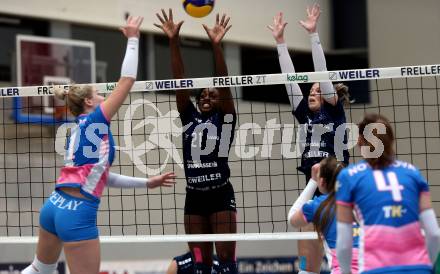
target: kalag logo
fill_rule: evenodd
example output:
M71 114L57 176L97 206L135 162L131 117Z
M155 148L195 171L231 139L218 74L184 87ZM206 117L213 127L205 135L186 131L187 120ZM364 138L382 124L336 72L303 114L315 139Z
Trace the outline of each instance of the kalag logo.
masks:
M116 88L117 84L115 83L106 83L106 91L112 91Z
M308 79L309 81L308 75L300 74L287 74L287 80L293 82L308 82Z

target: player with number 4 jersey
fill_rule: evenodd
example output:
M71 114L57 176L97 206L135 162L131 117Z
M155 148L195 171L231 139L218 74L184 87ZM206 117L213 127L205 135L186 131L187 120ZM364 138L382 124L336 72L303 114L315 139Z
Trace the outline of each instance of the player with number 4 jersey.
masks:
M396 160L393 149L394 135L390 124L384 116L369 113L359 125L359 143L364 160L346 167L338 176L338 188L336 196L337 204L337 253L343 273L350 273L349 265L351 254L351 236L352 208L356 210L361 226L360 236L359 267L360 273L432 273L432 262L439 251L439 230L435 214L431 206L428 184L416 167L409 163ZM375 158L374 152L379 153ZM424 229L425 237L421 234Z

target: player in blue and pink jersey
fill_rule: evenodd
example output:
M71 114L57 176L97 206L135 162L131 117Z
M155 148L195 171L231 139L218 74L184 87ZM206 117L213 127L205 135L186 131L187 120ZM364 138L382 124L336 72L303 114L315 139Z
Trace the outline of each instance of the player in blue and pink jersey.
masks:
M367 274L376 274L387 273L391 274L406 273L417 274L432 273L432 263L435 259L439 250L440 233L435 213L432 208L428 184L416 167L409 163L396 160L394 150L394 135L391 125L385 117L378 114L367 114L359 125L359 136L358 143L361 147L361 152L363 160L344 169L338 176L338 188L336 196L337 204L337 256L344 274L350 272L349 263L351 259L351 223L353 219L352 210L356 210L360 225L359 272ZM425 237L421 234L424 229Z
M177 109L185 129L182 136L184 170L187 183L185 200L184 217L185 233L190 234L236 233L237 229L235 196L233 187L229 179L231 174L228 161L229 153L234 137L237 116L232 95L229 88L206 88L198 91L195 106L191 100L191 90L176 90L176 97ZM183 21L174 23L172 9L167 13L162 8L162 14L156 14L160 22L156 27L160 28L169 39L173 77L178 79L185 78L184 66L180 50L179 34ZM222 39L230 28L229 19L225 14L221 17L217 13L215 25L211 28L203 25L211 43L214 55L216 76L229 76L221 45ZM194 258L194 273L211 274L212 268L213 242L193 242L188 244ZM236 242L229 241L227 242L215 242L216 253L218 257L220 273L237 274L236 251Z
M115 150L114 143L110 128L110 120L118 110L127 96L136 79L138 59L139 28L142 22L143 17L129 17L126 26L121 29L123 33L128 39L127 48L121 71L121 77L115 89L106 99L98 94L96 89L90 86L72 86L66 95L61 89L56 91L57 96L67 100L67 104L71 112L76 118L76 126L70 130L66 145L65 165L62 169L56 184L55 190L45 202L40 213L40 227L36 255L32 264L22 271L23 274L52 274L56 268L60 253L63 248L67 263L72 274L99 274L100 254L99 235L97 227L97 214L99 203L103 190L106 185L114 187L144 187L172 186L174 182L174 173L168 173L150 178L136 178L108 172L114 159Z
M336 227L335 204L335 198L336 188L335 190L336 177L344 166L343 163L337 161L336 157L330 157L324 159L319 163L312 166L312 177L304 190L295 202L289 212L288 219L292 226L299 228L312 223L318 233L324 240L324 244L328 261L331 268L331 274L340 274L341 270L336 255ZM359 238L358 235L359 226L355 222L352 229L353 239L353 252L354 254L351 268L353 273L357 273L358 269L357 255ZM311 199L317 188L324 195L316 196Z

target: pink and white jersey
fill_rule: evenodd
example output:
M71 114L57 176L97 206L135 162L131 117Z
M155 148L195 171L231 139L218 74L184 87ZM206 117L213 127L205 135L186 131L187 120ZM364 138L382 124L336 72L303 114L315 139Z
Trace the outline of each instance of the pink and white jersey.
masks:
M56 188L65 187L69 187L80 188L82 194L95 200L99 200L106 184L110 166L112 165L114 158L115 150L113 137L110 128L110 120L105 115L102 110L102 106L98 106L93 112L78 116L76 120L77 125L71 130L66 143L65 165L61 170L60 176L57 181Z
M422 234L419 219L419 202L420 196L429 193L429 188L426 181L414 166L405 162L397 161L382 170L373 170L366 161L362 161L357 164L350 165L338 174L337 204L354 206L360 221L359 268L359 273L391 273L400 272L417 273L421 271L431 271L432 267L425 244L425 240Z

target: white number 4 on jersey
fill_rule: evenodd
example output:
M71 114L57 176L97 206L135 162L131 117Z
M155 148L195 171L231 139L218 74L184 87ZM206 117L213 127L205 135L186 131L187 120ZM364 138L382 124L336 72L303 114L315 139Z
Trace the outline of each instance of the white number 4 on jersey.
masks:
M375 170L373 173L376 185L378 191L390 191L392 195L393 200L397 202L402 201L402 196L401 192L404 188L402 184L401 186L398 181L397 176L395 172L387 172L386 174L386 178L385 180L385 175L383 171L379 170Z

